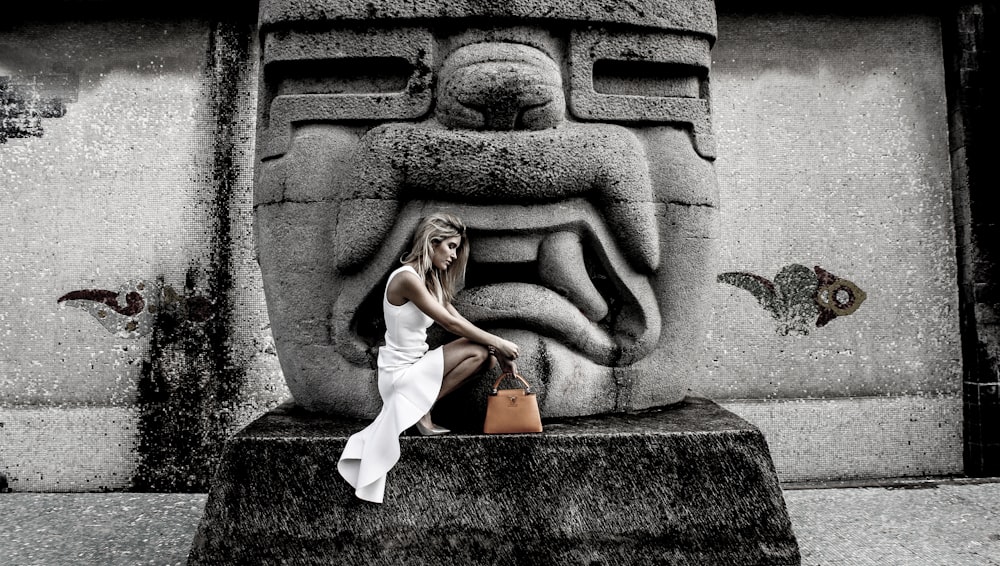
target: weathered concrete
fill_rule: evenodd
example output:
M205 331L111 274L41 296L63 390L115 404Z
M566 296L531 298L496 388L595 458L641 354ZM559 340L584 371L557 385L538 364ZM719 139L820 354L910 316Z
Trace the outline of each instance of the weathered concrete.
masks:
M6 233L0 240L0 261L4 265L0 298L0 466L14 491L50 491L136 488L166 490L205 489L224 439L287 396L269 337L264 300L249 233L256 63L253 19L237 7L221 21L190 17L192 10L175 5L138 10L118 2L58 2L14 17L6 8L0 38L0 110L4 117L0 135L0 221Z
M634 415L617 415L548 421L541 435L403 437L401 462L390 473L384 505L361 502L336 472L336 463L348 435L363 426L361 421L309 415L295 409L275 410L259 419L231 440L211 493L188 564L547 564L798 565L799 553L764 438L757 429L711 402L691 398L676 406Z

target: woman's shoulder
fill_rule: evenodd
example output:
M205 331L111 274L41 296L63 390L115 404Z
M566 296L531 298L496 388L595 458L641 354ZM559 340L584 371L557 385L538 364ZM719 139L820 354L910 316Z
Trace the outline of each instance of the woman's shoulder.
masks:
M407 272L413 274L419 278L419 274L413 266L409 264L404 264L396 269L390 273L390 278L395 276L401 273Z
M391 284L398 276L403 274L412 275L415 281L419 282L420 278L415 268L408 264L404 264L390 273L387 280L387 285ZM412 279L409 277L403 277L401 280Z
M415 294L419 293L418 289L422 286L422 282L418 275L416 270L411 266L405 265L391 272L388 278L385 290L385 299L390 305L397 306L401 306L412 299ZM392 300L400 304L396 305ZM393 296L393 300L389 298Z

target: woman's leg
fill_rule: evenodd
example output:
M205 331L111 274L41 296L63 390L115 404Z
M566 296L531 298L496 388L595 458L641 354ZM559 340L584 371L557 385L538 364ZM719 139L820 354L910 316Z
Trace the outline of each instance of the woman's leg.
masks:
M455 390L470 377L480 371L493 367L494 361L485 346L470 341L464 338L460 338L443 346L444 370L442 385L438 398L439 399Z

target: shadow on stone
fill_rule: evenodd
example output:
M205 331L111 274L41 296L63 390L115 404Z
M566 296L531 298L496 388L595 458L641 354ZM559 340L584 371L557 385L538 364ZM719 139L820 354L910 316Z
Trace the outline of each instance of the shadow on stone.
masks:
M335 468L347 437L364 426L366 421L325 417L281 407L259 418L229 441L189 557L189 565L218 564L544 564L799 565L799 552L765 439L757 428L708 400L689 398L677 405L636 414L548 420L543 435L449 435L437 437L402 437L402 460L389 474L384 505L359 501Z

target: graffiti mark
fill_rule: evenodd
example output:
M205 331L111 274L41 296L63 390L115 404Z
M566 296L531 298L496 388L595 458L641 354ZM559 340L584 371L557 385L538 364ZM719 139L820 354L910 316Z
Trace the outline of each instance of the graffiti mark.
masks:
M57 299L58 303L81 309L90 314L104 327L117 336L124 338L137 338L151 333L157 316L165 310L182 313L183 317L194 322L204 322L213 316L212 302L208 298L197 296L186 297L178 294L172 287L142 280L130 280L119 287L117 291L102 289L83 289L69 292Z
M767 311L779 322L776 332L781 335L798 334L807 336L813 323L818 328L826 325L839 316L845 316L854 313L867 298L865 292L852 282L841 278L816 265L813 270L797 263L780 268L773 282L763 277L748 272L729 272L720 274L716 279L721 283L726 283L750 292Z

